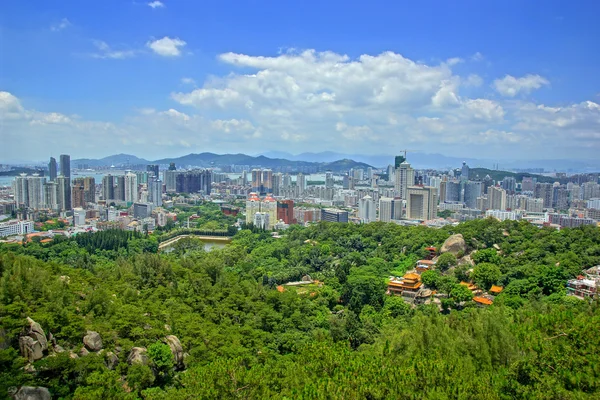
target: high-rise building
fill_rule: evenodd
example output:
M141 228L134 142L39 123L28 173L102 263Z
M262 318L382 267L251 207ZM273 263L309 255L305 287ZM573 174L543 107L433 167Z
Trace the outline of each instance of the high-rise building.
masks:
M151 165L147 165L147 172L152 172L155 177L158 178L159 176L159 165L155 164L149 164Z
M325 185L326 189L333 189L334 187L334 179L333 174L331 171L327 171L325 175Z
M554 200L554 195L553 184L547 183L536 183L534 193L534 198L540 198L544 199L544 208L551 208Z
M31 176L28 176L27 179L28 203L28 207L36 210L44 208L44 185L46 181L45 177L42 177L35 173Z
M277 202L277 220L282 220L286 224L290 225L295 223L294 212L294 200L283 200Z
M438 195L439 203L442 203L446 201L447 191L447 187L448 181L444 180L440 182Z
M171 162L169 165L168 170L171 171L175 171L176 169L175 163Z
M155 207L162 207L162 181L156 176L150 176L148 179L148 201L152 203Z
M60 174L57 178L57 187L58 193L57 198L58 208L62 211L67 211L72 209L71 196L71 192L70 179Z
M283 174L281 173L274 173L272 176L272 183L273 195L278 196L280 196L282 192L283 178Z
M270 214L263 212L258 212L254 214L253 221L254 226L259 228L261 229L268 230L272 228L269 228L272 224L270 220Z
M58 186L55 181L51 181L44 184L44 201L45 207L52 210L57 211L59 210L58 201Z
M253 169L252 172L252 190L260 194L272 193L272 170L268 169Z
M138 186L137 175L128 170L124 177L124 188L125 202L129 203L133 203L138 201Z
M464 202L468 208L473 209L477 207L477 198L482 196L483 192L482 188L483 186L481 182L467 181L463 182L464 194Z
M115 177L110 174L107 175L102 178L102 198L106 201L115 199Z
M48 165L49 171L49 180L51 181L55 181L57 176L57 163L55 158L54 157L50 157L50 160Z
M487 174L483 180L483 188L484 194L487 194L488 192L488 188L492 186L493 186L494 182L490 176L488 175Z
M300 173L298 173L296 183L298 187L298 195L302 195L304 192L306 188L306 178L304 174Z
M64 155L60 155L60 174L64 176L65 177L70 178L71 174L70 159L70 155L62 154Z
M85 208L86 204L83 178L75 178L72 182L71 188L72 198L72 208Z
M21 172L20 176L16 177L13 182L12 187L13 185L13 191L16 205L18 208L25 207L29 207L28 189L28 185L27 174Z
M505 177L502 181L502 188L509 194L514 194L516 190L516 179L513 177Z
M493 210L502 210L502 211L506 210L506 203L507 195L505 190L499 187L489 187L488 190L488 209Z
M359 217L363 223L368 223L376 221L376 212L375 203L372 197L367 195L360 199L359 206Z
M277 212L278 204L276 200L268 193L262 201L260 206L261 212L269 215L268 224L267 223L268 228L267 229L271 230L277 222ZM293 216L293 211L292 214Z
M395 190L401 199L406 200L407 198L407 188L414 185L414 170L408 162L404 161L399 166L396 170L395 177Z
M461 181L468 181L469 179L470 169L468 165L467 166L466 161L463 161L462 167L461 170L461 175L460 177Z
M394 198L383 197L379 199L379 220L383 222L389 222L393 220L397 220L401 219L402 215L402 200Z
M115 176L114 179L116 183L114 191L114 200L121 201L125 201L125 176L121 175L117 176Z
M544 200L540 198L527 198L526 203L526 211L531 212L535 212L539 213L543 212L544 204Z
M246 204L246 224L254 223L254 218L255 214L260 212L261 203L257 193L251 192L248 197Z
M203 170L194 170L182 172L180 171L176 176L176 192L181 193L202 193L208 195L210 195L212 188L212 171L208 169Z
M521 191L523 192L528 191L534 191L535 186L534 185L534 181L533 177L523 177L522 180L521 187Z
M343 210L336 209L330 208L322 208L321 211L321 221L348 223L348 212Z
M430 187L411 186L407 188L407 213L406 217L409 219L426 220L436 219L437 213L437 189Z
M448 181L446 184L445 197L445 201L448 202L460 202L461 187L460 183L455 181Z
M163 179L165 183L166 189L168 193L176 192L177 188L177 175L181 172L174 170L172 170L170 166L169 169L163 172Z

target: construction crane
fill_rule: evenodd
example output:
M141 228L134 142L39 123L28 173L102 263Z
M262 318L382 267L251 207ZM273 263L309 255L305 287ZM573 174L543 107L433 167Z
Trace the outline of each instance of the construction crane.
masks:
M402 162L406 161L407 159L407 152L414 152L419 150L401 149L403 150L399 150L399 151L404 153L404 157L403 155L404 160ZM398 161L396 157L395 164L396 169L398 167L400 163L396 162Z

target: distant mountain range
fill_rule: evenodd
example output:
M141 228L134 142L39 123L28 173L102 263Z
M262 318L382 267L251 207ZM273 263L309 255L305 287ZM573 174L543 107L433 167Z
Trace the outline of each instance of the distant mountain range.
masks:
M256 157L243 154L225 154L221 155L213 153L204 153L196 154L192 153L181 157L173 158L166 158L152 161L140 158L133 155L121 154L105 157L101 159L75 159L71 161L72 168L81 165L86 165L91 168L98 167L114 166L118 168L125 168L133 165L152 164L167 165L174 162L177 167L212 167L228 165L240 165L259 166L267 168L274 168L289 167L293 168L310 167L315 168L320 171L325 171L330 170L335 172L346 171L351 168L361 168L365 169L372 166L364 162L358 162L348 158L344 158L327 161L316 161L294 160L279 158L273 158L262 155Z
M452 157L439 154L432 154L417 152L408 152L407 157L408 161L416 169L438 169L442 170L461 167L463 160L472 168L478 167L492 169L512 170L534 168L541 168L547 171L576 172L600 172L600 159L588 160L549 159L545 160L498 160ZM301 160L315 162L329 162L341 159L351 159L381 168L394 163L394 155L385 154L375 155L347 154L333 152L303 153L296 155L283 152L266 152L261 155L268 157L284 158L290 160Z

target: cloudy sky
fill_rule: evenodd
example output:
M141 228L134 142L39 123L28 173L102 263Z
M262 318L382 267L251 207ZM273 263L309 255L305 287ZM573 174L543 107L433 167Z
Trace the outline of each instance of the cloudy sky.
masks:
M594 159L600 154L600 24L596 23L600 8L598 1L459 1L382 2L378 1L180 1L64 1L3 1L0 14L0 161L45 159L66 152L75 158L127 153L151 159L205 151L254 154L270 151L302 152L334 151L359 154L394 154L401 148L460 157Z

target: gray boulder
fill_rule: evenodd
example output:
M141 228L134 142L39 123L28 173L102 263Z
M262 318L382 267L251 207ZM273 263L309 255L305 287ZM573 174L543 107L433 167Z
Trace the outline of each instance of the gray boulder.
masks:
M440 253L450 253L456 255L460 252L466 252L466 244L462 235L463 234L454 234L449 237L444 243L441 248Z
M149 361L147 354L147 349L144 347L133 347L128 357L127 361L130 365L135 364L137 364L148 365Z
M21 336L19 339L19 346L21 354L23 357L29 360L29 362L33 362L42 358L43 356L43 350L42 346L39 341L35 340L29 336Z
M28 336L32 337L35 340L39 342L42 347L44 351L48 349L48 344L45 333L39 324L29 317L26 318L29 324L29 329Z
M111 370L112 370L118 365L119 361L118 356L111 351L107 351L105 356L107 368Z
M176 336L172 335L168 335L165 339L170 348L174 358L175 364L179 367L183 366L184 357L184 353L183 348L179 340Z
M83 346L80 350L79 354L81 357L85 357L85 356L89 355L89 351L84 347Z
M87 334L84 336L83 341L84 345L91 351L98 351L102 349L103 345L101 337L98 332L92 331L87 331Z
M13 396L13 400L51 400L51 395L48 389L44 387L40 387L22 386Z

